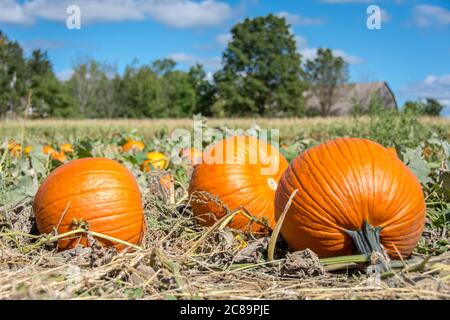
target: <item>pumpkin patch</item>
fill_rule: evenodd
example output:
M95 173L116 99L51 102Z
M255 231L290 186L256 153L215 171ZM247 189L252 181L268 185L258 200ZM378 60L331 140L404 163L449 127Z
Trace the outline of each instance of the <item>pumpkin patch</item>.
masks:
M241 297L282 298L363 298L404 296L408 298L421 292L422 281L427 286L421 296L445 298L449 244L448 239L448 153L446 141L434 137L408 145L410 136L402 138L405 144L392 143L400 134L388 139L332 138L339 136L369 136L356 126L343 134L343 126L317 134L329 125L329 119L317 119L305 129L302 120L288 120L288 125L281 130L279 142L269 143L260 126L242 134L225 127L216 135L206 133L195 143L202 146L202 152L191 147L179 150L180 144L186 145L187 136L166 135L164 129L153 128L153 124L126 130L117 126L101 129L97 135L73 127L52 136L7 135L0 144L0 299L20 296L84 298L191 298ZM141 143L127 152L122 152L127 136ZM30 132L39 132L43 127L29 122ZM139 124L141 120L130 120L126 126ZM207 121L201 125L208 130Z

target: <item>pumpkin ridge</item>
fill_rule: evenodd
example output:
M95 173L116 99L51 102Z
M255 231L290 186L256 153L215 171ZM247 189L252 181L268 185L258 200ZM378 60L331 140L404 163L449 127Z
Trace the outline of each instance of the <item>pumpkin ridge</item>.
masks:
M116 161L111 159L103 158L83 158L81 159L77 159L69 162L64 165L57 167L49 176L51 175L55 177L69 170L78 165L84 165L89 162L92 161L98 162L102 162L109 165L109 170L100 170L106 173L119 173L114 170L120 170L120 173L129 178L131 177L134 178L129 172L125 173L124 170L128 170L128 169Z
M95 192L100 190L102 191L114 189L114 190L118 189L125 190L136 193L140 193L138 191L122 187L112 186L114 187L105 187L99 188L87 189L77 193L72 194L68 194L65 196L55 200L51 200L54 201L48 205L43 209L41 209L34 214L40 214L40 212L46 209L47 209L47 207L51 205L55 202L68 198L81 195L85 193L91 192Z
M131 213L140 211L140 208L137 208L139 209L125 211L117 213L115 213L112 215L106 215L98 216L91 218L89 218L89 224L91 224L91 222L96 220L100 218L111 218L111 217L115 218L126 215ZM42 228L44 230L48 229L48 227L52 224L52 220L54 219L48 219L51 221L48 223L43 225ZM61 228L67 227L71 228L70 227L72 223L66 224L68 223L61 223L59 227L63 227Z
M318 207L321 207L320 203L317 200L311 193L312 192L307 189L306 189L304 184L303 183L302 179L300 179L297 175L296 171L294 169L294 174L298 180L298 184L302 187L302 189ZM326 221L332 225L336 225L337 227L337 223L336 219L333 221L329 218L333 216L329 210L325 210L325 208L322 208L322 211L326 214L326 218L324 215L320 214L320 218L324 218ZM316 183L311 187L314 187L314 189L320 189L321 193L320 197L323 198L323 194L327 194L325 193L323 188L317 180L316 176L313 174L309 174L311 175L307 175ZM312 167L311 161L309 161L305 158L304 157L305 163L308 167ZM338 227L343 229L340 225ZM293 202L295 202L295 197ZM329 209L333 209L331 208L326 208Z
M365 170L362 170L361 166L357 165L358 172L362 182L360 185L361 191L360 189L360 193L362 196L363 201L364 199L364 204L362 207L364 212L358 212L361 216L362 221L366 221L369 222L369 213L370 208L369 203L369 193L367 189L370 181L364 171ZM361 153L358 142L352 139L352 140L348 141L349 145L351 143L353 144L353 148L356 149L356 152L358 156L357 161L362 163L364 159L364 158ZM346 140L345 143L347 143Z
M394 170L392 164L392 162L387 162L386 168L388 168L389 169L385 170L385 176L389 175L390 178L388 179L390 180L389 187L386 194L391 195L392 189L394 185L394 181L393 176ZM388 201L387 206L384 207L384 211L389 211L389 210L394 202L395 198L392 198ZM392 160L395 162L393 163L398 163L396 162L400 160L397 158Z
M239 174L243 176L247 176L252 178L255 179L255 174L247 174L245 169L244 171L242 168L243 167L237 167L237 165L225 165L228 167L225 169L230 170L233 166L236 170L236 172L229 172L230 175L239 173ZM211 183L211 181L218 179L223 179L224 177L220 175L216 175L218 176L213 177L203 183ZM194 184L196 185L191 186L196 189L201 187L203 185L199 184ZM220 166L225 166L224 164L220 164ZM255 185L258 185L260 183L255 183ZM259 179L256 179L257 180L259 181ZM249 165L244 165L247 166Z
M345 184L346 188L350 195L350 197L346 197L347 201L351 198L352 198L352 203L348 203L348 206L356 210L357 206L353 199L355 198L355 191L352 183L349 183L345 178L349 175L344 173L340 167L341 166L339 166L335 164L339 162L333 156L333 152L330 151L330 146L327 144L324 145L324 150L328 155L332 161L331 162L334 166L336 171L340 173L343 178L338 182L342 182ZM345 155L342 152L341 148L337 145L337 149L341 155L342 158L346 159ZM352 180L355 181L355 178L352 170L349 170L350 173L352 177Z
M117 228L116 227L112 229L104 230L103 229L101 233L109 234L113 234L118 231L121 231L127 228L135 226L139 224L142 225L142 221L140 220L133 223L128 223ZM139 232L135 233L138 234Z
M401 221L401 219L398 219L398 220L384 227L383 228L383 229L387 229L392 231L398 228L399 227L403 226L407 223L411 223L411 222L407 220L405 221ZM417 229L418 230L422 229L419 225ZM419 223L420 222L416 223L419 224ZM394 224L395 222L395 226ZM410 232L409 234L411 234ZM415 224L414 225L415 227Z
M370 216L369 212L374 212L375 210L375 205L374 200L376 197L377 188L375 187L376 185L377 176L375 174L375 165L372 150L368 143L365 139L362 139L363 145L367 148L371 165L371 170L372 176L370 180L371 180L372 190L372 194L370 198L371 200L370 207L368 207L368 209L367 216L365 217L368 222Z
M102 220L106 218L110 218L122 216L139 211L141 210L139 208L134 210L129 210L117 213L112 214L114 215L106 216L97 216L93 218L89 219L89 222L95 221Z
M317 209L313 210L315 211L315 215L318 220L315 221L319 221L323 223L325 221L324 225L334 225L343 230L343 228L339 226L334 222L327 217L331 216L329 212L323 208L321 208L322 210L326 215L326 216L317 212ZM305 193L315 205L310 207L314 208L315 206L320 208L320 204L312 197L310 191L306 190L302 182L298 177L295 171L296 170L292 170L298 182L298 184L302 189ZM301 204L298 202L297 197L294 197L292 203L292 204L296 205L301 208ZM306 165L309 166L308 162Z
M351 144L350 146L350 142L353 144L353 139L349 139L350 141L347 141L347 139L337 139L336 143L341 142L345 145L348 150L350 155L351 155L350 160L351 165L350 166L350 171L357 170L356 178L357 176L358 196L362 199L361 203L358 207L358 209L361 209L361 206L368 209L365 190L364 185L366 181L365 176L361 171L358 162L361 162L361 157L359 151L357 151L357 158L355 157L355 153L352 147L358 148ZM366 220L366 212L362 212L358 211L362 221Z
M123 177L125 179L130 179L130 176L126 174L121 172L117 172L110 170L88 170L90 171L82 172L78 172L74 174L71 175L70 178L76 178L81 177L85 175L101 174L110 175L115 175ZM63 171L61 171L51 177L54 178L58 178L58 175L62 175L60 174L65 172ZM68 179L66 176L64 179Z
M226 194L221 195L219 198L220 199L222 199L234 194L237 192L251 188L253 188L261 184L252 184L247 186L240 188L242 187L235 188L238 190L234 190ZM223 187L224 186L217 186L219 189ZM202 189L198 187L197 187L196 189ZM201 191L203 190L199 190L197 191ZM235 210L233 209L229 208L232 210ZM212 192L214 190L213 188Z
M401 194L401 198L397 197L398 193L395 193L395 197L391 199L388 204L384 209L385 211L389 211L391 208L393 204L397 204L400 208L405 208L405 202L408 201L410 194L409 190L408 192L403 192L403 194ZM400 159L395 159L393 160L395 165L390 164L389 168L391 168L391 179L393 180L392 178L396 170L399 166L399 162L401 163ZM402 173L401 178L401 180L397 182L397 186L401 188L405 187L404 181L406 177ZM398 212L395 214L382 225L385 225L388 221L392 220L395 220L398 214ZM390 191L392 190L392 186L394 185L393 181L391 184Z
M96 208L100 205L108 204L112 203L116 203L125 202L129 203L129 199L122 199L118 200L99 203L96 203ZM81 208L90 206L90 203L88 203L83 205L74 207L70 206L67 210L78 210ZM49 205L44 209L40 210L40 215L52 205L59 201L59 200L57 200L53 203L52 203ZM52 217L56 216L61 217L61 215L64 213L62 212L58 212L53 215L51 214L48 215L48 217ZM139 204L137 205L142 205L140 204ZM62 199L61 200L65 200L63 199Z
M325 177L324 173L321 169L319 165L317 165L315 160L309 155L307 155L310 160L309 163L315 170L322 178L322 179L327 185L330 189L330 191L335 197L331 196L324 188L323 190L322 184L314 177L315 181L319 184L323 194L321 197L324 198L323 196L324 194L328 200L329 198L329 202L334 208L331 209L337 210L340 214L344 221L347 221L349 225L355 224L351 222L353 221L348 221L346 216L346 212L342 212L341 208L345 208L348 207L339 199L342 198L346 199L347 197L339 191L341 197L338 196L331 184L326 181L328 180L332 180L333 184L336 185L336 182L332 176L333 175L328 175L328 177ZM335 198L340 202L340 206L335 203ZM344 226L341 227L345 228Z
M332 160L336 163L340 163L342 159L337 159L333 157L333 153L331 149L331 145L335 146L335 147L340 154L344 161L353 166L352 160L349 160L342 148L341 144L338 143L334 141L330 141L330 145L327 143L324 144L324 149L329 153ZM351 186L352 193L352 197L356 197L360 192L359 181L356 176L353 170L348 170L348 172L347 173L343 172L340 166L336 165L342 173L343 178L344 177L348 177L350 172L353 182L348 184ZM355 202L355 208L357 208L357 204ZM350 150L347 150L350 154L351 156L351 154ZM355 187L356 185L356 189L355 191Z
M408 188L406 193L405 191L402 199L401 197L401 201L402 202L398 203L400 200L397 200L397 205L404 210L400 210L389 219L388 219L382 224L384 228L385 227L399 220L401 220L403 215L402 211L408 210L406 209L411 208L416 207L414 206L409 205L410 203L411 190L412 189ZM405 179L405 176L402 177L402 184L398 183L402 186L404 186L403 180ZM416 200L420 202L420 199L416 199ZM395 203L393 200L391 203ZM389 209L390 207L393 204L390 204Z

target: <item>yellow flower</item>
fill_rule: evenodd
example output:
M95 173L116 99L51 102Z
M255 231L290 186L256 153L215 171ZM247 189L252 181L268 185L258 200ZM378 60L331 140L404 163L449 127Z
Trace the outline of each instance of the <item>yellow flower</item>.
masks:
M73 146L71 144L67 143L65 144L60 145L60 149L61 151L66 153L70 153L74 152Z
M47 154L51 154L57 151L49 145L45 145L44 147L43 145L43 153L47 155Z
M31 150L32 152L32 147L31 146L27 146L24 148L24 152L26 155L30 154Z
M65 162L67 158L66 157L65 153L63 151L59 152L54 151L54 152L51 153L51 158L58 161L63 163L64 162Z
M15 157L18 157L22 151L22 147L21 144L16 143L14 140L11 140L8 144L8 150L9 150L11 155Z

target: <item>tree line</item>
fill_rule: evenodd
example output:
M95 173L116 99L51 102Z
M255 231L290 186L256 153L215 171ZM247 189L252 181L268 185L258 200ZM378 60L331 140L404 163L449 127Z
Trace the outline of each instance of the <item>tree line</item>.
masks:
M277 117L288 116L329 115L339 86L348 81L348 64L340 57L334 56L330 49L321 48L314 59L304 61L298 52L295 39L285 19L272 15L245 20L235 25L231 31L232 37L222 55L222 68L209 77L202 65L196 64L186 71L177 70L175 61L168 59L157 60L147 64L132 63L126 66L123 74L119 74L116 66L84 57L75 62L73 73L67 81L60 81L55 74L47 53L39 49L32 51L29 57L25 57L23 48L0 31L0 117L23 116L42 118L171 118L189 117L200 113L205 116L258 116ZM410 102L408 108L423 113L440 111L434 99L432 107L426 108L424 103ZM319 101L319 110L308 110L305 103L309 93L315 95Z

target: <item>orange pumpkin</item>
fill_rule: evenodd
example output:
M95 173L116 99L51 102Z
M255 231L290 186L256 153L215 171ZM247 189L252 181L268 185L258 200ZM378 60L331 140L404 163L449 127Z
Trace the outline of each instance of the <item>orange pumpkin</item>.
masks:
M145 146L143 142L139 141L132 140L128 140L122 147L122 151L126 153L132 150L136 150L140 151L144 150Z
M147 172L153 169L156 170L163 170L167 169L169 165L169 161L167 157L162 153L154 151L155 152L151 152L147 153L147 160L144 161L141 166L141 170L145 172Z
M59 167L48 176L40 187L35 197L33 208L39 232L44 233L51 233L56 227L59 234L67 232L73 228L72 224L73 220L82 220L88 223L90 230L97 232L138 245L143 237L144 223L143 207L139 187L133 175L123 166L114 160L99 158L85 158L72 161ZM77 244L88 245L85 236L77 235L69 239L67 238L60 240L58 244L60 250L71 248ZM119 250L124 249L123 245L98 238L100 244L108 246L113 245Z
M326 257L352 254L355 248L361 253L368 254L373 251L381 251L380 242L391 257L398 258L397 249L403 258L408 257L416 245L423 231L425 220L425 203L420 183L414 175L397 157L392 148L388 150L379 144L366 139L352 138L340 138L312 148L295 158L280 180L275 198L276 218L278 219L293 191L298 190L287 213L281 229L282 236L294 250L311 249L321 257Z
M194 147L190 148L185 148L181 150L181 157L188 160L189 164L195 165L201 162L202 156L202 152L196 148Z
M270 227L274 227L274 199L277 182L288 165L285 159L275 147L253 137L235 136L217 143L204 153L202 163L194 167L189 189L189 193L192 197L191 204L195 215L201 224L208 226L214 223L217 218L221 218L227 212L221 205L209 199L202 199L204 192L219 198L221 203L225 204L231 211L243 207L252 215L258 218L266 218ZM251 221L241 214L237 214L230 223L230 227L243 230L247 230ZM255 232L263 231L259 224L252 223L251 230Z

